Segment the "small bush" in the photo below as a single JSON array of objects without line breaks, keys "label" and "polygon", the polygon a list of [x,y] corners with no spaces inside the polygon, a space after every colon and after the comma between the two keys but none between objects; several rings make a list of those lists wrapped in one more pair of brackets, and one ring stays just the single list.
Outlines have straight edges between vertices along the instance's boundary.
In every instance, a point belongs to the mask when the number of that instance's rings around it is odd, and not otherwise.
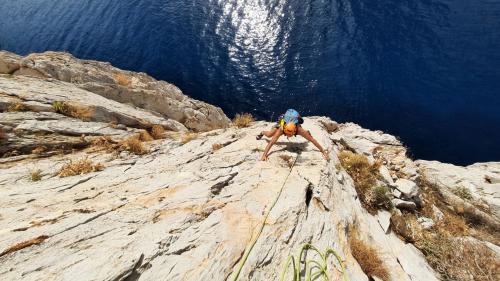
[{"label": "small bush", "polygon": [[34,182],[39,181],[40,181],[42,177],[41,172],[41,170],[39,169],[31,171],[30,170],[29,176],[30,180]]},{"label": "small bush", "polygon": [[52,104],[52,108],[53,108],[55,112],[60,114],[67,115],[69,113],[69,109],[67,105],[64,102],[60,101],[54,101]]},{"label": "small bush", "polygon": [[359,238],[357,234],[351,232],[349,239],[349,243],[352,254],[364,272],[369,276],[375,276],[380,278],[385,281],[389,280],[389,274],[380,257],[378,253],[375,248],[367,244]]},{"label": "small bush", "polygon": [[28,111],[30,109],[27,106],[20,102],[15,102],[17,103],[13,103],[8,106],[7,111],[12,112]]},{"label": "small bush", "polygon": [[181,143],[184,144],[185,144],[193,140],[198,138],[198,133],[188,133],[183,135],[182,135],[181,139]]},{"label": "small bush", "polygon": [[234,126],[238,127],[239,128],[249,127],[255,120],[251,114],[249,113],[240,113],[236,114],[232,122]]},{"label": "small bush", "polygon": [[473,198],[471,193],[469,189],[465,187],[461,186],[457,187],[455,187],[452,192],[456,195],[465,200],[472,200]]},{"label": "small bush", "polygon": [[64,177],[86,174],[92,172],[100,171],[104,169],[103,165],[99,163],[95,164],[90,160],[86,158],[74,161],[72,160],[61,168],[57,176]]},{"label": "small bush", "polygon": [[126,150],[137,155],[142,155],[148,153],[148,151],[145,147],[141,140],[140,140],[138,136],[132,136],[121,142],[121,147]]},{"label": "small bush", "polygon": [[391,199],[392,199],[391,193],[390,192],[388,188],[384,186],[377,186],[377,187],[371,189],[371,195],[370,202],[372,206],[379,206],[389,210],[393,207]]},{"label": "small bush", "polygon": [[165,138],[164,133],[165,135],[165,129],[160,125],[153,125],[151,129],[151,134],[154,139],[161,139]]},{"label": "small bush", "polygon": [[117,72],[116,71],[113,75],[115,80],[119,85],[124,86],[128,86],[131,84],[131,80],[130,77],[123,73]]},{"label": "small bush", "polygon": [[219,143],[216,143],[212,145],[212,149],[215,151],[220,149],[225,146],[223,146],[223,145]]}]

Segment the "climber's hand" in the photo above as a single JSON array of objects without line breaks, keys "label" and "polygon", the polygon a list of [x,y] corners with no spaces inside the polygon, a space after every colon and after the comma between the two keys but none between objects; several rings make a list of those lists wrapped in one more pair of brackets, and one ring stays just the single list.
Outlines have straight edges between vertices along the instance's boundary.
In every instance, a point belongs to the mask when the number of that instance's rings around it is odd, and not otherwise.
[{"label": "climber's hand", "polygon": [[328,161],[330,160],[330,158],[327,150],[324,150],[322,153],[325,159]]}]

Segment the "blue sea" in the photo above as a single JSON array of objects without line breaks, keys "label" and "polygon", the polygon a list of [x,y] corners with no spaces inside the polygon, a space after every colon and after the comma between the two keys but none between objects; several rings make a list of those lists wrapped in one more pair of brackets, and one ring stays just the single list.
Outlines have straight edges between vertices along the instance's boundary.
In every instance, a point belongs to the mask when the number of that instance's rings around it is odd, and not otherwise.
[{"label": "blue sea", "polygon": [[326,115],[340,122],[352,121],[371,129],[379,129],[398,136],[409,147],[414,158],[443,161],[464,165],[479,161],[500,160],[500,0],[217,0],[0,0],[0,48],[22,54],[52,50],[67,51],[80,58],[108,61],[121,68],[143,72],[175,84],[192,97],[220,106],[230,117],[239,112],[250,112],[260,119],[272,120],[289,108],[295,108],[304,115]]}]

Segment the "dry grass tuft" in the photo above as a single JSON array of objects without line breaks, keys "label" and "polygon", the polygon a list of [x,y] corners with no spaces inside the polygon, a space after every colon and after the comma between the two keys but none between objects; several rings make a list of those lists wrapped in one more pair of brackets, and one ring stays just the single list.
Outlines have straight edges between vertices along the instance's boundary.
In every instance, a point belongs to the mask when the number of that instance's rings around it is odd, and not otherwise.
[{"label": "dry grass tuft", "polygon": [[233,125],[237,127],[238,128],[242,128],[249,127],[255,120],[253,116],[249,113],[237,113],[232,121]]},{"label": "dry grass tuft", "polygon": [[224,148],[224,145],[219,143],[216,143],[212,145],[212,150],[215,151],[221,149],[223,146]]},{"label": "dry grass tuft", "polygon": [[7,109],[7,111],[11,112],[15,112],[28,111],[29,109],[26,105],[20,102],[17,102],[10,104]]},{"label": "dry grass tuft", "polygon": [[92,172],[100,171],[104,169],[104,166],[100,163],[95,164],[90,160],[86,158],[82,158],[84,159],[75,160],[75,161],[72,160],[68,163],[63,166],[58,173],[59,178],[60,177],[65,177],[86,174]]},{"label": "dry grass tuft", "polygon": [[30,180],[34,182],[39,181],[40,181],[42,177],[41,172],[41,170],[39,169],[31,171],[30,170],[29,176]]},{"label": "dry grass tuft", "polygon": [[375,248],[362,241],[355,232],[351,232],[349,239],[349,243],[352,254],[357,261],[364,272],[369,276],[375,276],[380,278],[385,281],[389,279],[389,274],[387,269],[384,265],[378,253]]},{"label": "dry grass tuft", "polygon": [[198,138],[199,134],[197,133],[189,133],[182,135],[181,139],[181,143],[184,144],[185,144],[193,140]]},{"label": "dry grass tuft", "polygon": [[49,238],[50,237],[46,235],[42,235],[35,238],[29,239],[29,240],[18,243],[8,248],[2,252],[0,253],[0,257],[17,251],[34,245],[38,245],[42,243],[45,240]]},{"label": "dry grass tuft", "polygon": [[89,121],[92,117],[94,115],[95,111],[92,107],[86,106],[71,105],[65,102],[58,101],[54,101],[52,105],[52,107],[56,113],[62,114],[63,115],[72,117],[77,118],[84,121]]},{"label": "dry grass tuft", "polygon": [[145,142],[147,142],[155,140],[149,133],[150,132],[145,131],[141,131],[139,134],[139,140]]},{"label": "dry grass tuft", "polygon": [[[377,178],[379,177],[378,171],[379,165],[378,163],[370,164],[366,156],[347,151],[341,151],[338,156],[341,164],[353,180],[356,190],[365,208],[372,213],[378,208],[380,208],[378,199],[382,199],[385,203],[385,196],[380,196],[380,192],[374,189],[377,182]],[[373,200],[374,196],[376,200]]]},{"label": "dry grass tuft", "polygon": [[148,151],[145,147],[143,143],[140,139],[139,136],[131,136],[125,140],[120,143],[121,148],[122,148],[128,151],[137,155],[142,155],[148,153]]},{"label": "dry grass tuft", "polygon": [[38,155],[43,154],[46,150],[47,152],[47,147],[43,146],[38,146],[32,150],[32,154],[36,154]]},{"label": "dry grass tuft", "polygon": [[68,105],[69,111],[69,116],[79,119],[83,121],[90,121],[93,116],[95,112],[95,110],[91,107],[80,106],[72,105]]},{"label": "dry grass tuft", "polygon": [[119,85],[124,86],[129,86],[131,83],[131,78],[127,75],[123,73],[118,72],[114,72],[116,73],[113,73],[114,78]]},{"label": "dry grass tuft", "polygon": [[293,164],[292,157],[293,156],[283,154],[279,156],[280,158],[286,162],[288,167],[291,168]]},{"label": "dry grass tuft", "polygon": [[151,134],[154,139],[161,139],[165,138],[165,129],[160,125],[153,125],[151,129]]}]

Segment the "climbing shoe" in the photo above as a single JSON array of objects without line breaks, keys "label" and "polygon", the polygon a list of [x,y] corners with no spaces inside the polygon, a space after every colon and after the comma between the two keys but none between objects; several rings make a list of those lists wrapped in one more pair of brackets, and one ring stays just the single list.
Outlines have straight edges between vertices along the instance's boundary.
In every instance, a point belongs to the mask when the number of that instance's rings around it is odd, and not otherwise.
[{"label": "climbing shoe", "polygon": [[260,140],[263,136],[262,132],[261,134],[260,134],[256,136],[256,140]]}]

